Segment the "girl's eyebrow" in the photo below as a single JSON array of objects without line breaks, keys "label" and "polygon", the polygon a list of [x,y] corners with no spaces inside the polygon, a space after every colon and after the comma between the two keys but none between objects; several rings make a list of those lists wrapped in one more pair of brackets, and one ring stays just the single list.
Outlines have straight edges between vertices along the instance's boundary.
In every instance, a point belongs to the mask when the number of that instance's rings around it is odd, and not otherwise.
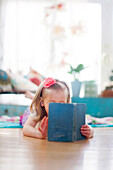
[{"label": "girl's eyebrow", "polygon": [[50,100],[50,102],[55,102],[55,100]]},{"label": "girl's eyebrow", "polygon": [[[50,102],[56,102],[56,100],[50,100]],[[59,101],[59,103],[62,102],[66,102],[64,101]]]}]

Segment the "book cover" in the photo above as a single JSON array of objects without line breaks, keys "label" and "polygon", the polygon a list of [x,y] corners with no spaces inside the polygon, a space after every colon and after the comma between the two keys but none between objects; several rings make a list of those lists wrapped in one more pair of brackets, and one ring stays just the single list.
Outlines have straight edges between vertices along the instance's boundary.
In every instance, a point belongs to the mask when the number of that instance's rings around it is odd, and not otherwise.
[{"label": "book cover", "polygon": [[73,141],[85,139],[85,137],[81,134],[80,130],[81,126],[85,124],[85,112],[86,108],[85,104],[63,103],[50,103],[49,106],[48,123],[48,141],[56,141],[71,142]]}]

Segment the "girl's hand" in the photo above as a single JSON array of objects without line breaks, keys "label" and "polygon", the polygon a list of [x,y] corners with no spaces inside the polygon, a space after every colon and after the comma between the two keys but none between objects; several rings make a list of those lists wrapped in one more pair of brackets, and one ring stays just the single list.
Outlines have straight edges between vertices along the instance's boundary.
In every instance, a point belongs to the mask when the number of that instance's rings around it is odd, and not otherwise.
[{"label": "girl's hand", "polygon": [[45,139],[47,136],[48,122],[48,117],[45,116],[42,120],[39,128],[38,129],[41,133],[42,134],[42,138]]},{"label": "girl's hand", "polygon": [[81,127],[81,131],[82,135],[84,135],[87,139],[92,137],[94,132],[93,129],[93,128],[86,124],[87,125],[82,125]]}]

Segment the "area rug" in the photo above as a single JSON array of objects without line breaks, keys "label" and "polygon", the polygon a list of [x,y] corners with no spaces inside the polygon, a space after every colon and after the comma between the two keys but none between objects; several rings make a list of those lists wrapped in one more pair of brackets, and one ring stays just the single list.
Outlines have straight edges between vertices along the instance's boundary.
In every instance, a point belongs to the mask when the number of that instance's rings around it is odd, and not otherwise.
[{"label": "area rug", "polygon": [[[113,127],[113,117],[109,117],[99,118],[88,115],[86,115],[86,123],[92,127]],[[0,128],[23,128],[23,127],[20,123],[20,118],[19,116],[11,117],[7,116],[3,115],[5,116],[0,116]]]},{"label": "area rug", "polygon": [[21,126],[20,123],[10,122],[0,122],[0,128],[23,128],[22,124]]},{"label": "area rug", "polygon": [[93,127],[113,127],[113,117],[106,117],[100,118],[94,117],[90,115],[86,114],[86,123]]},{"label": "area rug", "polygon": [[24,127],[20,125],[20,117],[18,116],[12,117],[4,115],[2,116],[0,116],[0,128],[21,128]]}]

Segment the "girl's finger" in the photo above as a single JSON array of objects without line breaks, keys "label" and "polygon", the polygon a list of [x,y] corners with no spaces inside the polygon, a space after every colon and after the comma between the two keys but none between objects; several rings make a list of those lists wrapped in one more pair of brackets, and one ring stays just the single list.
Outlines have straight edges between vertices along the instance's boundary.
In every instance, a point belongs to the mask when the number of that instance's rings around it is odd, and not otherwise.
[{"label": "girl's finger", "polygon": [[38,130],[41,132],[42,132],[41,128],[39,126]]},{"label": "girl's finger", "polygon": [[87,137],[91,135],[90,134],[84,133],[82,133],[82,135],[87,136]]},{"label": "girl's finger", "polygon": [[90,133],[90,131],[87,131],[81,130],[81,132],[88,133]]},{"label": "girl's finger", "polygon": [[43,127],[45,123],[46,117],[46,115],[42,120],[40,126]]},{"label": "girl's finger", "polygon": [[90,133],[86,133],[82,132],[81,131],[82,135],[86,136],[90,136]]},{"label": "girl's finger", "polygon": [[48,124],[48,116],[45,121],[46,124]]},{"label": "girl's finger", "polygon": [[81,131],[81,133],[87,134],[87,132],[85,131]]},{"label": "girl's finger", "polygon": [[81,128],[82,131],[91,131],[91,129],[87,128]]},{"label": "girl's finger", "polygon": [[46,130],[47,132],[48,124],[48,118],[46,117],[42,118],[44,119],[41,124],[40,127],[42,133],[43,131],[43,134]]},{"label": "girl's finger", "polygon": [[46,118],[44,127],[44,131],[47,131],[48,125],[48,118]]},{"label": "girl's finger", "polygon": [[85,131],[81,131],[81,133],[88,134],[90,134],[90,132]]}]

